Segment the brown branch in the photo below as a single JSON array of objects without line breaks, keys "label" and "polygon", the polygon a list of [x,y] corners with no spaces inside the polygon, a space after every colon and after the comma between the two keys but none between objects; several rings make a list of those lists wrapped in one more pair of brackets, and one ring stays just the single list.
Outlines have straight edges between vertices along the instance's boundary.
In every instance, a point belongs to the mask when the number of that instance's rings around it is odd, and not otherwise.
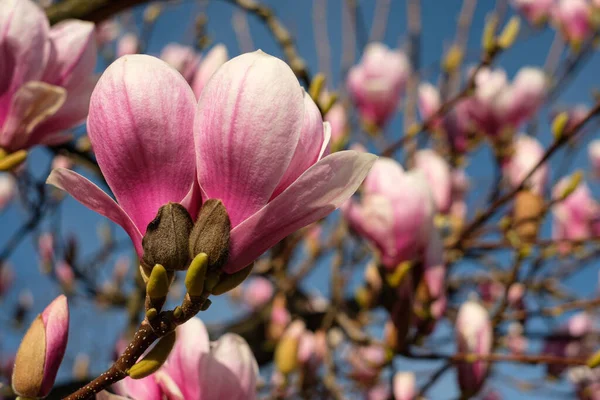
[{"label": "brown branch", "polygon": [[64,0],[46,8],[46,13],[50,22],[52,25],[67,19],[78,19],[96,22],[102,21],[120,12],[137,5],[149,2],[149,0]]}]

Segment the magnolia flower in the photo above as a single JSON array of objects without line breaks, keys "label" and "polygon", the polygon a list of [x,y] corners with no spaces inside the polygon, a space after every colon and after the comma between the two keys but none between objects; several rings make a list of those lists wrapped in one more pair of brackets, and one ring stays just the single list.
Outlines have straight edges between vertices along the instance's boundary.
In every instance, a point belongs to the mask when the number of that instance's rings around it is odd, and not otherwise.
[{"label": "magnolia flower", "polygon": [[234,58],[220,68],[206,86],[196,109],[193,92],[180,74],[158,59],[143,55],[126,56],[117,60],[105,71],[92,95],[88,125],[89,135],[100,167],[117,201],[113,200],[87,179],[69,170],[55,169],[47,181],[68,192],[79,201],[122,226],[132,239],[138,254],[142,256],[142,234],[161,206],[169,202],[181,203],[194,219],[200,204],[192,187],[198,187],[203,199],[220,199],[227,209],[232,226],[229,257],[224,272],[233,273],[245,267],[287,235],[328,215],[352,195],[367,174],[376,157],[352,151],[339,152],[326,157],[330,126],[323,124],[317,105],[302,90],[291,69],[279,59],[258,51]]},{"label": "magnolia flower", "polygon": [[524,67],[517,74],[510,85],[503,70],[492,70],[488,68],[481,68],[475,77],[475,94],[468,101],[468,113],[478,128],[491,137],[495,138],[504,133],[505,130],[515,130],[525,121],[535,114],[542,103],[546,92],[546,78],[540,69],[528,67]]},{"label": "magnolia flower", "polygon": [[347,85],[351,95],[363,119],[382,128],[388,120],[394,115],[411,70],[409,62],[405,54],[397,50],[391,50],[381,43],[371,43],[366,48],[360,63],[349,70]]},{"label": "magnolia flower", "polygon": [[363,196],[361,204],[356,204],[351,201],[345,204],[343,210],[345,216],[354,230],[367,239],[379,250],[382,264],[390,269],[395,269],[400,262],[412,260],[425,251],[434,228],[433,219],[436,209],[434,199],[424,174],[420,171],[405,172],[401,166],[395,160],[387,158],[381,158],[375,164],[365,181]]},{"label": "magnolia flower", "polygon": [[600,139],[596,139],[589,143],[588,148],[588,157],[593,171],[596,178],[600,178]]},{"label": "magnolia flower", "polygon": [[0,45],[4,55],[0,64],[0,147],[10,151],[26,149],[38,144],[57,144],[69,139],[61,132],[82,122],[87,114],[90,94],[95,83],[93,72],[96,61],[96,47],[94,37],[94,27],[92,23],[75,20],[64,21],[50,28],[48,21],[42,9],[30,0],[5,0],[0,6],[0,25],[4,28],[0,36]]},{"label": "magnolia flower", "polygon": [[[490,354],[492,347],[492,329],[490,319],[487,310],[478,303],[474,301],[467,301],[460,306],[455,324],[457,346],[458,352],[468,354],[475,354],[480,356],[484,356]],[[479,360],[474,362],[462,362],[457,365],[457,372],[458,382],[461,390],[465,395],[472,396],[476,394],[481,388],[487,375],[488,366],[488,362]]]},{"label": "magnolia flower", "polygon": [[[552,228],[552,235],[555,240],[584,240],[592,236],[593,232],[594,220],[598,215],[599,207],[597,203],[593,198],[590,190],[586,183],[584,182],[579,184],[573,192],[563,200],[558,202],[552,206],[552,213],[553,217]],[[567,187],[571,185],[569,177],[560,180],[554,188],[552,193],[555,199],[559,198]],[[558,248],[565,252],[570,248],[568,244],[564,244]]]},{"label": "magnolia flower", "polygon": [[535,24],[540,24],[547,20],[551,13],[555,4],[555,0],[511,0],[512,5],[520,12],[521,12],[530,23]]},{"label": "magnolia flower", "polygon": [[258,365],[247,343],[240,336],[233,334],[225,334],[216,342],[209,342],[208,333],[201,319],[193,318],[177,328],[177,341],[166,362],[156,373],[140,380],[126,378],[114,385],[117,394],[136,400],[160,400],[164,398],[198,400],[227,399],[236,400],[251,400],[256,398],[256,384],[258,376]]},{"label": "magnolia flower", "polygon": [[[520,135],[514,142],[514,153],[503,163],[502,167],[503,173],[511,187],[518,187],[524,179],[541,160],[545,152],[541,144],[533,137],[524,135]],[[533,192],[538,195],[543,195],[544,190],[548,175],[548,167],[547,163],[543,163],[529,179],[528,184]]]},{"label": "magnolia flower", "polygon": [[29,398],[41,398],[47,396],[52,387],[65,352],[68,338],[69,314],[66,297],[62,295],[54,300],[32,323],[22,341],[16,356],[12,378],[13,389],[19,396]]},{"label": "magnolia flower", "polygon": [[[422,118],[426,121],[432,119],[441,107],[441,97],[437,88],[433,85],[427,82],[419,84],[418,91],[418,107]],[[441,126],[443,117],[439,117],[432,120],[430,126],[438,128]]]},{"label": "magnolia flower", "polygon": [[139,40],[136,34],[129,32],[121,37],[117,42],[116,55],[117,57],[121,57],[127,55],[137,54],[140,49],[140,45]]},{"label": "magnolia flower", "polygon": [[182,76],[189,82],[191,82],[197,67],[200,62],[200,58],[193,48],[188,46],[184,46],[176,43],[170,43],[164,47],[159,57],[181,73]]},{"label": "magnolia flower", "polygon": [[592,10],[587,0],[559,0],[553,8],[552,18],[561,31],[564,37],[576,48],[580,46],[584,40],[588,38],[593,32],[593,28],[591,12]]},{"label": "magnolia flower", "polygon": [[11,174],[7,173],[0,173],[0,211],[9,205],[14,198],[16,194],[17,190],[17,185],[15,179]]},{"label": "magnolia flower", "polygon": [[228,54],[227,49],[223,44],[218,44],[210,50],[200,62],[194,74],[192,82],[192,88],[195,95],[199,100],[202,91],[209,80],[214,74],[228,59]]},{"label": "magnolia flower", "polygon": [[260,276],[257,276],[249,280],[244,289],[243,298],[246,305],[255,310],[259,309],[269,301],[273,296],[274,290],[273,285],[269,279]]},{"label": "magnolia flower", "polygon": [[[550,355],[558,357],[581,358],[585,358],[589,356],[594,349],[594,344],[585,340],[586,336],[594,332],[594,322],[589,314],[584,311],[574,315],[564,324],[558,327],[545,341],[541,354]],[[554,364],[547,364],[547,374],[557,377],[566,369],[566,365]]]},{"label": "magnolia flower", "polygon": [[397,372],[393,378],[393,384],[394,400],[413,400],[417,397],[416,385],[416,381],[415,374],[411,372]]},{"label": "magnolia flower", "polygon": [[444,214],[449,211],[452,203],[451,193],[452,189],[452,180],[450,166],[443,158],[434,151],[430,149],[424,149],[416,152],[414,161],[415,163],[415,169],[423,171],[431,189],[438,211]]}]

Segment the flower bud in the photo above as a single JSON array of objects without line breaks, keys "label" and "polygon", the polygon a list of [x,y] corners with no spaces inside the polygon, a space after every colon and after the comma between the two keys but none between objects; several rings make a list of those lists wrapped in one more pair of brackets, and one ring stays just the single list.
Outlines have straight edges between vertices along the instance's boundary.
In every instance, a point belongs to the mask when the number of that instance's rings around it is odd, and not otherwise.
[{"label": "flower bud", "polygon": [[517,233],[520,240],[527,243],[530,243],[536,240],[541,219],[542,219],[544,211],[544,201],[541,195],[531,190],[523,190],[518,192],[515,198],[515,202],[513,212],[513,220],[514,228]]},{"label": "flower bud", "polygon": [[201,208],[196,222],[189,237],[189,243],[190,259],[201,253],[206,253],[208,256],[208,270],[216,270],[221,268],[227,260],[229,252],[229,242],[231,226],[230,219],[223,203],[220,200],[210,199],[205,201]]},{"label": "flower bud", "polygon": [[189,264],[188,247],[191,230],[192,232],[193,222],[187,210],[181,205],[177,203],[169,203],[161,206],[154,220],[149,223],[144,237],[142,240],[142,246],[144,251],[142,262],[146,268],[151,268],[157,264],[163,265],[168,270],[186,270]]},{"label": "flower bud", "polygon": [[156,345],[151,349],[145,357],[129,369],[128,374],[132,379],[142,379],[156,372],[166,361],[174,346],[176,339],[176,334],[174,330],[160,339]]},{"label": "flower bud", "polygon": [[68,336],[69,315],[66,296],[62,295],[54,300],[33,322],[24,337],[17,353],[12,378],[13,389],[19,396],[29,398],[42,398],[48,395],[52,387],[66,348]]},{"label": "flower bud", "polygon": [[285,375],[289,374],[297,368],[299,363],[298,354],[300,339],[305,330],[305,324],[300,320],[292,322],[277,345],[274,356],[275,364],[278,370]]},{"label": "flower bud", "polygon": [[5,173],[0,173],[0,211],[6,207],[12,201],[15,196],[17,187],[16,182],[12,175]]},{"label": "flower bud", "polygon": [[394,398],[397,400],[411,400],[415,399],[417,395],[416,388],[416,381],[414,373],[410,372],[398,372],[394,375],[393,382],[393,388]]},{"label": "flower bud", "polygon": [[208,256],[204,253],[200,253],[193,259],[187,272],[185,279],[185,285],[188,292],[190,296],[199,296],[203,293],[204,289],[204,284],[208,262]]},{"label": "flower bud", "polygon": [[250,274],[254,266],[254,262],[246,267],[232,274],[222,274],[218,282],[210,292],[214,295],[220,295],[225,293],[233,289],[241,284]]}]

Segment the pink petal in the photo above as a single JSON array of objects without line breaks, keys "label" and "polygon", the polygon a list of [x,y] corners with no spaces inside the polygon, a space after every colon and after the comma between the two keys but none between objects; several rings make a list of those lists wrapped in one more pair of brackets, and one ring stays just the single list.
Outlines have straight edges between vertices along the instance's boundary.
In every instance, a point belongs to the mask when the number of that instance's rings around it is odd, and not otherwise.
[{"label": "pink petal", "polygon": [[0,136],[0,146],[13,150],[24,148],[32,142],[31,137],[32,133],[41,123],[45,121],[57,112],[64,103],[66,96],[66,92],[63,88],[36,81],[30,81],[21,87],[13,97]]},{"label": "pink petal", "polygon": [[80,83],[80,81],[86,79],[93,73],[96,62],[96,43],[94,35],[94,23],[75,20],[67,20],[53,26],[50,32],[50,53],[43,79],[44,81],[52,84],[69,88]]},{"label": "pink petal", "polygon": [[128,398],[107,392],[105,389],[104,391],[97,393],[95,397],[95,400],[128,400]]},{"label": "pink petal", "polygon": [[48,21],[42,9],[31,0],[4,0],[0,9],[0,55],[7,58],[2,72],[10,72],[9,74],[1,77],[0,87],[3,93],[13,93],[25,82],[39,79],[42,75],[48,54],[47,39],[49,32],[49,26]]},{"label": "pink petal", "polygon": [[141,232],[145,232],[147,225],[154,217],[159,207],[169,202],[180,202],[187,194],[193,181],[195,169],[192,129],[195,99],[189,85],[178,72],[159,59],[144,55],[130,55],[119,59],[109,66],[100,79],[92,95],[88,120],[88,132],[100,167],[119,204],[130,217]]},{"label": "pink petal", "polygon": [[175,384],[180,389],[183,394],[185,399],[200,399],[200,395],[203,391],[203,384],[200,379],[200,368],[202,360],[208,356],[209,352],[209,342],[208,333],[204,324],[199,318],[192,318],[189,321],[177,328],[177,340],[175,346],[163,368]]},{"label": "pink petal", "polygon": [[185,46],[175,43],[170,43],[164,47],[160,55],[161,59],[166,62],[182,74],[186,81],[190,82],[199,63],[200,59],[193,48],[189,46]]},{"label": "pink petal", "polygon": [[397,182],[404,178],[404,171],[401,165],[396,161],[390,158],[383,157],[376,160],[370,172],[366,178],[364,184],[364,190],[365,194],[378,194],[389,195],[398,187]]},{"label": "pink petal", "polygon": [[48,393],[54,384],[55,379],[66,349],[68,339],[69,317],[69,311],[66,297],[61,295],[48,305],[41,315],[41,318],[45,328],[46,338],[46,350],[44,368],[44,374],[41,387],[41,393]]},{"label": "pink petal", "polygon": [[248,265],[283,238],[297,230],[328,215],[337,208],[353,194],[362,182],[376,159],[375,155],[351,151],[341,151],[324,158],[311,167],[280,195],[259,211],[232,230],[229,260],[225,272],[232,273]]},{"label": "pink petal", "polygon": [[120,395],[136,400],[162,400],[162,395],[161,390],[155,379],[155,375],[150,375],[150,376],[140,379],[135,380],[127,377],[113,385],[114,390]]},{"label": "pink petal", "polygon": [[211,77],[217,70],[220,67],[227,61],[228,57],[227,49],[223,44],[218,44],[209,51],[201,62],[194,76],[192,84],[192,88],[197,98],[199,99],[202,91]]},{"label": "pink petal", "polygon": [[143,253],[141,243],[142,235],[129,217],[121,207],[111,198],[92,182],[80,175],[70,170],[59,168],[52,171],[47,180],[47,183],[51,184],[69,193],[78,201],[87,207],[110,219],[125,229],[135,246],[137,253],[140,257]]},{"label": "pink petal", "polygon": [[239,56],[225,63],[215,74],[204,89],[199,101],[194,130],[199,183],[207,197],[223,200],[234,227],[266,205],[290,163],[300,137],[304,112],[302,90],[290,67],[279,59],[258,51]]},{"label": "pink petal", "polygon": [[311,166],[317,162],[321,153],[325,137],[323,120],[320,112],[317,106],[310,96],[304,91],[304,120],[301,135],[293,157],[285,173],[271,197],[275,198],[291,184],[305,171]]},{"label": "pink petal", "polygon": [[160,388],[162,393],[166,398],[166,400],[185,400],[184,396],[180,388],[174,381],[163,369],[159,369],[155,374],[155,379]]}]

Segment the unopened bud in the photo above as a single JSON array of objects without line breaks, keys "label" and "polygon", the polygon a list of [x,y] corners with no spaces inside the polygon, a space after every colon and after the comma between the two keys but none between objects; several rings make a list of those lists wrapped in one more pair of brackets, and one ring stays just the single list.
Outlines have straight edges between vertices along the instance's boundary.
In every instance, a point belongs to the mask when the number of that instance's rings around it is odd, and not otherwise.
[{"label": "unopened bud", "polygon": [[188,292],[190,296],[200,296],[204,290],[204,283],[208,265],[208,257],[206,253],[200,253],[193,259],[187,271],[185,279],[185,285]]},{"label": "unopened bud", "polygon": [[27,157],[28,153],[26,150],[18,150],[18,151],[6,155],[0,159],[0,171],[11,171],[20,166],[24,162]]},{"label": "unopened bud", "polygon": [[599,366],[600,366],[600,351],[598,351],[591,356],[590,356],[586,362],[587,366],[590,368],[595,368]]},{"label": "unopened bud", "polygon": [[552,132],[555,140],[559,140],[564,133],[567,125],[569,121],[569,114],[566,112],[561,112],[553,119],[552,124]]},{"label": "unopened bud", "polygon": [[520,240],[526,243],[530,243],[536,240],[539,226],[544,210],[544,200],[540,195],[530,190],[523,190],[518,192],[515,198],[512,221],[514,225],[513,226]]},{"label": "unopened bud", "polygon": [[176,339],[176,334],[174,330],[160,339],[156,345],[151,349],[145,357],[129,369],[128,374],[132,379],[141,379],[146,377],[157,371],[165,362],[174,346]]},{"label": "unopened bud", "polygon": [[484,29],[482,39],[482,47],[487,53],[491,53],[495,50],[496,46],[496,33],[498,25],[498,20],[497,15],[493,14],[488,17]]},{"label": "unopened bud", "polygon": [[275,364],[278,370],[285,375],[289,374],[297,368],[298,364],[298,356],[297,358],[298,350],[299,340],[296,336],[285,336],[278,342],[274,356]]},{"label": "unopened bud", "polygon": [[146,267],[151,267],[157,264],[163,265],[168,270],[184,270],[188,267],[189,261],[189,253],[188,248],[190,233],[192,230],[193,222],[187,210],[181,205],[177,203],[169,203],[161,206],[154,220],[149,223],[142,244],[144,252],[142,260]]},{"label": "unopened bud", "polygon": [[409,261],[401,262],[392,273],[386,276],[386,281],[390,287],[395,288],[399,286],[402,282],[404,278],[407,274],[413,267],[413,263]]},{"label": "unopened bud", "polygon": [[229,244],[231,225],[229,217],[224,205],[220,200],[210,199],[205,201],[201,208],[196,222],[194,225],[189,238],[189,255],[191,259],[202,252],[208,254],[208,270],[214,270],[219,269],[226,263],[229,252]]},{"label": "unopened bud", "polygon": [[146,291],[148,296],[152,299],[161,299],[166,297],[168,293],[170,284],[170,278],[165,268],[161,265],[157,263],[152,270],[147,284]]},{"label": "unopened bud", "polygon": [[461,48],[457,45],[453,45],[448,51],[444,59],[443,64],[443,68],[445,72],[450,73],[454,72],[462,63],[463,58],[464,54]]},{"label": "unopened bud", "polygon": [[214,287],[211,292],[214,295],[220,295],[229,291],[233,289],[242,283],[250,274],[253,268],[254,262],[246,267],[232,274],[222,274],[218,283]]},{"label": "unopened bud", "polygon": [[497,41],[498,46],[502,49],[507,49],[513,45],[517,38],[520,30],[520,20],[518,16],[513,16],[506,25],[503,30]]},{"label": "unopened bud", "polygon": [[161,5],[160,5],[156,3],[148,5],[144,11],[144,22],[148,23],[152,23],[156,21],[156,20],[160,15],[162,9]]},{"label": "unopened bud", "polygon": [[578,170],[571,177],[568,183],[562,192],[560,196],[560,200],[564,200],[568,197],[575,191],[582,181],[583,179],[583,175],[582,171]]},{"label": "unopened bud", "polygon": [[315,103],[318,103],[321,92],[325,83],[325,76],[323,73],[319,73],[314,76],[314,77],[311,82],[309,89],[309,94]]}]

